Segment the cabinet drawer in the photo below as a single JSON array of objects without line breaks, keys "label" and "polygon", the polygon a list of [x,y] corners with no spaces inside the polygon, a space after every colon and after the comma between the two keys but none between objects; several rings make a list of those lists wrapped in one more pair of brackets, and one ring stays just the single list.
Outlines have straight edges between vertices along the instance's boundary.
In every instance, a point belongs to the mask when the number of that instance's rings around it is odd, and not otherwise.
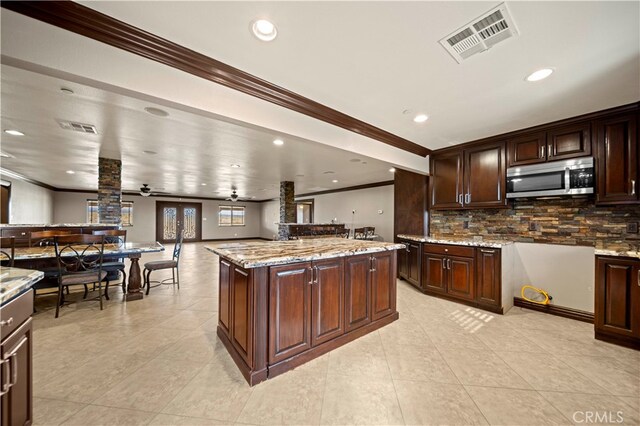
[{"label": "cabinet drawer", "polygon": [[473,247],[462,246],[442,244],[424,244],[424,252],[429,253],[458,256],[467,257],[475,257],[475,248]]},{"label": "cabinet drawer", "polygon": [[25,321],[30,317],[33,312],[33,290],[29,290],[0,308],[0,317],[2,321],[9,321],[9,324],[4,324],[0,326],[0,334],[2,340],[15,330]]}]

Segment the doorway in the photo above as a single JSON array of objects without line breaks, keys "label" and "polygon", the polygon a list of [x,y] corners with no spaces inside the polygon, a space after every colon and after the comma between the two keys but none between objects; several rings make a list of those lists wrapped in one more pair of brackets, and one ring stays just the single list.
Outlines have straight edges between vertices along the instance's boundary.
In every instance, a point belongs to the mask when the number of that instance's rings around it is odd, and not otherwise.
[{"label": "doorway", "polygon": [[184,242],[194,242],[201,241],[202,229],[202,203],[166,202],[156,201],[156,240],[162,243],[171,243],[176,241],[177,234],[179,229],[184,229]]},{"label": "doorway", "polygon": [[309,199],[296,202],[296,223],[301,224],[308,224],[313,223],[314,209],[314,199]]}]

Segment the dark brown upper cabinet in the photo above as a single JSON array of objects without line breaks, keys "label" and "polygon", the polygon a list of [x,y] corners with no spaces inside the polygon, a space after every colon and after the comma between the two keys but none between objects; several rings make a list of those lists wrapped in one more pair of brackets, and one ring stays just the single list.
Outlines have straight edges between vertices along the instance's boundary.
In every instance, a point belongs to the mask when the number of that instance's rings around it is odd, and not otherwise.
[{"label": "dark brown upper cabinet", "polygon": [[433,155],[431,159],[431,172],[432,176],[430,180],[431,208],[436,209],[442,209],[461,208],[463,205],[462,171],[463,163],[462,151],[457,151],[450,153]]},{"label": "dark brown upper cabinet", "polygon": [[639,149],[638,144],[637,125],[638,119],[636,114],[626,114],[594,122],[594,133],[596,142],[597,158],[597,194],[596,203],[601,204],[623,204],[638,203],[640,199],[638,184],[638,171],[640,166],[638,157]]},{"label": "dark brown upper cabinet", "polygon": [[538,163],[546,161],[546,132],[539,132],[533,134],[525,135],[509,140],[508,145],[508,167]]},{"label": "dark brown upper cabinet", "polygon": [[506,159],[504,142],[494,142],[471,147],[462,150],[433,155],[431,165],[432,176],[430,180],[432,209],[449,209],[495,207],[506,207],[505,190],[505,181]]},{"label": "dark brown upper cabinet", "polygon": [[590,122],[581,122],[573,125],[552,129],[547,132],[547,160],[550,161],[580,157],[591,155],[591,145]]}]

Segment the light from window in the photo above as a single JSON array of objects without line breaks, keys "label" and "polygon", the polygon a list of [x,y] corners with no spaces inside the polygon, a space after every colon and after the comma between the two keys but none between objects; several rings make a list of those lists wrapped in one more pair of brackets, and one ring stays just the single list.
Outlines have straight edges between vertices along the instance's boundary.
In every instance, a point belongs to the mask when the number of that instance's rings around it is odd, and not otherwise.
[{"label": "light from window", "polygon": [[[121,226],[133,226],[133,202],[129,201],[123,201],[121,204]],[[99,219],[98,200],[87,200],[87,223],[95,224],[100,223]]]},{"label": "light from window", "polygon": [[219,206],[219,226],[245,226],[245,207],[241,206]]}]

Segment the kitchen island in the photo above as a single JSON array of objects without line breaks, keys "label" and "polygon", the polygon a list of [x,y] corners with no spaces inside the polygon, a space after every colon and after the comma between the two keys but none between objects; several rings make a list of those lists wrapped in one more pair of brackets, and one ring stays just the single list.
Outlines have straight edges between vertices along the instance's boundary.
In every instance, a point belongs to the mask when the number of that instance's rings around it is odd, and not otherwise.
[{"label": "kitchen island", "polygon": [[400,244],[331,238],[305,240],[237,243],[206,246],[207,250],[219,255],[219,317],[217,333],[249,384],[253,385],[292,369],[394,321],[399,317],[396,307],[396,250],[405,247]]}]

